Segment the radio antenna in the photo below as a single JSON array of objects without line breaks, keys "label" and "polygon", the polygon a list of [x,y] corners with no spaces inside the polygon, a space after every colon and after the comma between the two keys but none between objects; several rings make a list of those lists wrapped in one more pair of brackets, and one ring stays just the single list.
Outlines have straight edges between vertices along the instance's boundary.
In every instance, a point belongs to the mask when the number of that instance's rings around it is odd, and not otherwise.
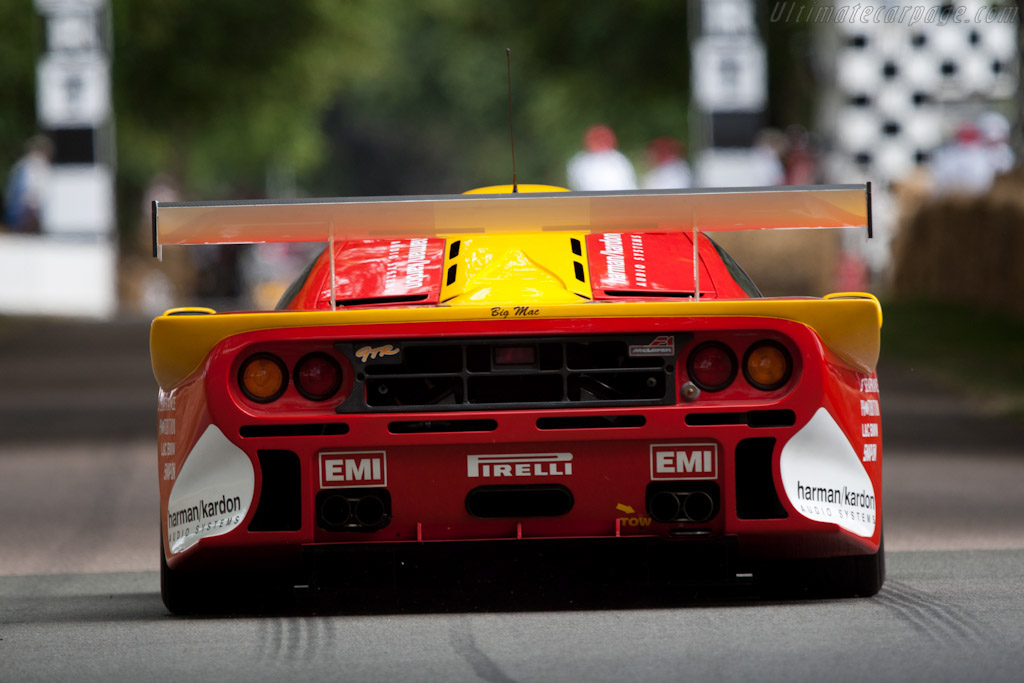
[{"label": "radio antenna", "polygon": [[511,79],[511,64],[510,57],[511,49],[506,47],[507,65],[508,97],[508,107],[511,149],[512,157],[512,193],[518,193],[518,189],[516,173],[513,124],[512,121],[512,102]]}]

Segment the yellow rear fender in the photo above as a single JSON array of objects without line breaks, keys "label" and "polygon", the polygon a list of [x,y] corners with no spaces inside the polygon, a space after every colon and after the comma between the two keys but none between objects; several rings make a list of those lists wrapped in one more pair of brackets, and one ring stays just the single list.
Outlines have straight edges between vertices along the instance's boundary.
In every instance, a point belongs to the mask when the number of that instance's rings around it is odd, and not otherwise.
[{"label": "yellow rear fender", "polygon": [[[842,293],[819,299],[758,299],[707,301],[637,302],[583,302],[576,304],[535,304],[532,318],[561,319],[743,317],[777,318],[805,324],[814,330],[825,345],[850,366],[862,372],[873,373],[878,359],[882,317],[880,304],[873,295]],[[154,374],[160,387],[169,390],[193,373],[202,364],[213,347],[226,338],[250,331],[306,327],[416,323],[446,323],[494,320],[494,306],[468,305],[391,309],[247,313],[204,315],[208,310],[170,311],[154,320],[151,330],[151,354]]]}]

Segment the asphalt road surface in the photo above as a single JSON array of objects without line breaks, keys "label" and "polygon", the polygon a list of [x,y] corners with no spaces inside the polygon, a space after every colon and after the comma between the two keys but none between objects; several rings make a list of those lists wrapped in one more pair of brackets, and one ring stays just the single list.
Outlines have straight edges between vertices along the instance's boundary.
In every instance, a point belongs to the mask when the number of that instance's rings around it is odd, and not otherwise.
[{"label": "asphalt road surface", "polygon": [[568,604],[554,596],[522,605],[514,590],[473,607],[448,611],[443,604],[355,613],[302,611],[296,614],[223,618],[183,618],[167,615],[159,598],[155,530],[157,511],[154,418],[155,387],[147,366],[146,323],[129,321],[108,325],[0,321],[0,681],[182,680],[241,681],[314,680],[381,681],[1021,681],[1024,674],[1024,426],[995,419],[911,368],[883,364],[880,374],[885,445],[885,510],[888,580],[880,595],[870,599],[769,602],[731,591],[707,597],[632,603],[616,585],[580,604]]}]

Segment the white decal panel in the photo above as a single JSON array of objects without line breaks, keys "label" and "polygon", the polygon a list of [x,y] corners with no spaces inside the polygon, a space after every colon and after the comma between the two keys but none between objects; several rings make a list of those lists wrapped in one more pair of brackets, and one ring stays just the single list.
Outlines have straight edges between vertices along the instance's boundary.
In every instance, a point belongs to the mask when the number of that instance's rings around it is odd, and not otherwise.
[{"label": "white decal panel", "polygon": [[254,497],[255,479],[253,467],[247,455],[228,440],[216,426],[210,425],[194,446],[174,479],[174,484],[168,499],[167,532],[171,553],[176,554],[183,552],[203,538],[221,535],[237,527],[245,517]]},{"label": "white decal panel", "polygon": [[651,480],[703,480],[716,479],[718,475],[717,465],[718,457],[718,448],[716,443],[701,443],[652,444],[650,448]]},{"label": "white decal panel", "polygon": [[357,451],[353,452],[333,451],[320,453],[320,482],[321,488],[383,487],[387,485],[387,463],[385,451]]},{"label": "white decal panel", "polygon": [[785,492],[790,502],[803,516],[816,521],[833,523],[861,537],[872,537],[876,524],[876,494],[869,476],[861,463],[861,459],[839,426],[825,408],[819,408],[810,421],[783,447],[780,463],[781,475]]}]

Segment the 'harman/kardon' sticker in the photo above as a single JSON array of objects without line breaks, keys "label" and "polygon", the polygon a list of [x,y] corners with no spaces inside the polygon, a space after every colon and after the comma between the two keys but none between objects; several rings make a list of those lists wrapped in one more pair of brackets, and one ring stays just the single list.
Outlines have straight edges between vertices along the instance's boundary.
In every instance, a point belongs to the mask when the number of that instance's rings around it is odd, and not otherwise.
[{"label": "'harman/kardon' sticker", "polygon": [[833,523],[861,537],[871,537],[875,531],[877,502],[873,485],[856,452],[839,426],[825,408],[820,408],[811,419],[783,448],[780,461],[780,470],[785,492],[792,505],[804,516],[813,520]]},{"label": "'harman/kardon' sticker", "polygon": [[192,449],[178,474],[168,500],[166,524],[170,549],[173,554],[181,553],[197,543],[200,539],[224,534],[241,524],[247,513],[254,495],[254,470],[248,456],[239,448],[230,442],[216,426],[210,424]]}]

